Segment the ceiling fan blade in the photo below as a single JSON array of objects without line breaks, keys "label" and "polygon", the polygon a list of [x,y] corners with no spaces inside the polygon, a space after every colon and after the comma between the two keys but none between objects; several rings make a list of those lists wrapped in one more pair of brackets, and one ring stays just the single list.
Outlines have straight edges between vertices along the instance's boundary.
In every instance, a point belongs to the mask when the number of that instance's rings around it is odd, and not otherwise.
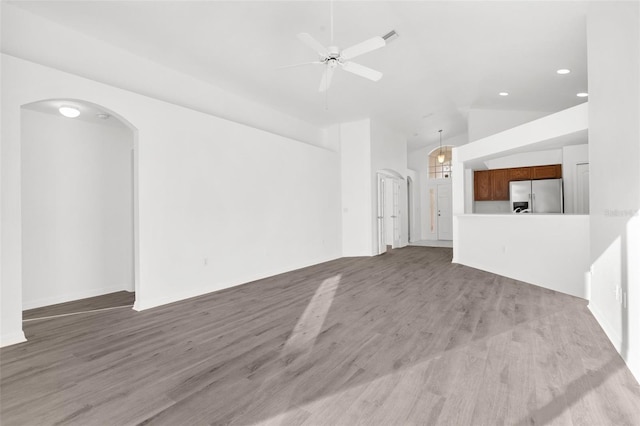
[{"label": "ceiling fan blade", "polygon": [[298,39],[308,46],[314,50],[320,55],[324,57],[328,56],[328,50],[320,43],[310,35],[307,33],[301,33],[297,35]]},{"label": "ceiling fan blade", "polygon": [[328,65],[327,66],[321,80],[318,91],[321,92],[328,90],[329,86],[330,86],[333,74],[335,70],[335,67]]},{"label": "ceiling fan blade", "polygon": [[343,59],[347,60],[352,59],[358,56],[369,52],[385,46],[386,44],[385,40],[381,37],[377,36],[372,38],[348,48],[343,50],[340,55]]},{"label": "ceiling fan blade", "polygon": [[344,70],[363,77],[373,81],[377,81],[381,79],[383,75],[383,73],[373,69],[364,66],[353,62],[346,62],[342,64]]},{"label": "ceiling fan blade", "polygon": [[321,64],[324,62],[318,61],[314,61],[310,62],[307,62],[289,65],[282,66],[275,68],[278,69],[283,69],[296,67],[313,64]]}]

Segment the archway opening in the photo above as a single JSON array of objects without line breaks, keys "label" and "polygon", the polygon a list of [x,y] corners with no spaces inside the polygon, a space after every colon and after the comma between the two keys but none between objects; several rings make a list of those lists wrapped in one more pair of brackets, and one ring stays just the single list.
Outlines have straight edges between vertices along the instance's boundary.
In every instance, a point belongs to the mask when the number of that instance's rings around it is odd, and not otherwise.
[{"label": "archway opening", "polygon": [[29,321],[54,316],[75,314],[88,311],[127,307],[134,305],[137,281],[136,212],[136,129],[120,116],[104,107],[85,101],[66,99],[50,99],[23,105],[21,109],[21,144],[22,270],[23,320]]}]

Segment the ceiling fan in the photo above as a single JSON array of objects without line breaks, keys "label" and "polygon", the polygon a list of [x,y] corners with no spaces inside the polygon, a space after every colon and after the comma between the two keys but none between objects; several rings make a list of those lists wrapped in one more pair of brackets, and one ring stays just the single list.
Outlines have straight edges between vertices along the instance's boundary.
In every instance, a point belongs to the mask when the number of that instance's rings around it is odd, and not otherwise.
[{"label": "ceiling fan", "polygon": [[397,36],[396,32],[392,31],[382,37],[378,36],[369,39],[348,48],[342,50],[338,47],[333,45],[333,2],[331,2],[331,46],[326,47],[319,42],[308,33],[300,33],[296,37],[319,55],[319,59],[316,61],[282,67],[283,68],[293,67],[310,64],[323,64],[325,68],[318,90],[321,92],[328,90],[334,73],[337,68],[341,68],[346,71],[373,81],[377,81],[381,79],[383,75],[381,72],[359,64],[349,61],[352,59],[385,46],[388,40]]}]

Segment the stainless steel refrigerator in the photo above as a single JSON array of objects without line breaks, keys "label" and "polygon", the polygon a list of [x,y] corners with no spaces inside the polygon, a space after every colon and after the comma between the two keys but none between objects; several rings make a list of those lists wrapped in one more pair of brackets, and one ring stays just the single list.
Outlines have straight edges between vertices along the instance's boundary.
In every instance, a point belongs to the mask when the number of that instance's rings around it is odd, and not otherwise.
[{"label": "stainless steel refrigerator", "polygon": [[563,186],[562,179],[542,179],[544,180],[510,181],[510,208],[513,213],[563,213]]}]

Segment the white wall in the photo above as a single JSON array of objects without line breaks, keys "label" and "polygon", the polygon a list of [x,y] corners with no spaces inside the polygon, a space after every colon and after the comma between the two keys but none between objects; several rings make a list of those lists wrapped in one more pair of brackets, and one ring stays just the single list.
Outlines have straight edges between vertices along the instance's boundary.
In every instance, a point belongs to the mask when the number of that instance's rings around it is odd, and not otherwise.
[{"label": "white wall", "polygon": [[370,240],[371,228],[374,223],[372,205],[373,193],[376,189],[371,180],[371,130],[369,119],[340,124],[341,193],[342,211],[342,256],[369,256],[373,253]]},{"label": "white wall", "polygon": [[588,297],[584,277],[589,267],[589,218],[585,215],[508,215],[466,215],[458,217],[458,237],[456,262],[462,264],[583,298]]},{"label": "white wall", "polygon": [[[603,328],[634,374],[640,381],[640,260],[640,132],[638,118],[640,114],[640,8],[638,2],[593,2],[590,7],[587,24],[589,82],[589,132],[591,247],[592,277],[590,308]],[[616,296],[616,288],[627,294],[628,301],[626,310]]]},{"label": "white wall", "polygon": [[412,182],[411,187],[411,194],[410,194],[412,202],[411,206],[409,227],[410,233],[410,238],[408,238],[408,242],[419,241],[420,239],[421,220],[420,213],[420,193],[419,189],[418,174],[416,171],[408,169],[407,172],[407,178],[410,178]]},{"label": "white wall", "polygon": [[427,187],[428,183],[428,157],[431,147],[425,147],[420,149],[409,152],[407,158],[408,167],[415,172],[415,185],[417,194],[415,199],[416,215],[419,219],[416,223],[414,235],[412,238],[413,242],[427,239],[428,233],[428,220],[427,216],[428,212],[428,191]]},{"label": "white wall", "polygon": [[562,168],[564,192],[564,209],[566,214],[574,214],[577,197],[577,175],[576,166],[580,163],[589,163],[588,144],[584,144],[582,145],[571,145],[562,148]]},{"label": "white wall", "polygon": [[95,124],[61,116],[23,109],[21,117],[22,201],[22,254],[23,310],[122,290],[133,291],[133,240],[132,167],[133,132],[127,128]]},{"label": "white wall", "polygon": [[20,106],[40,100],[66,98],[84,100],[117,112],[137,128],[138,183],[138,219],[139,281],[136,286],[137,309],[143,309],[336,258],[341,255],[340,180],[340,161],[338,153],[79,77],[3,54],[2,59],[2,323],[2,345],[14,343],[21,340],[22,279],[21,272],[20,128]]},{"label": "white wall", "polygon": [[2,52],[24,59],[111,85],[120,88],[189,108],[311,144],[328,147],[324,132],[319,127],[276,110],[265,104],[246,98],[187,74],[135,55],[127,51],[36,15],[3,1],[0,5],[2,9]]},{"label": "white wall", "polygon": [[583,103],[578,105],[501,132],[481,139],[465,145],[458,147],[458,162],[466,162],[474,160],[485,160],[491,158],[495,158],[497,154],[508,155],[526,151],[535,151],[547,148],[550,143],[557,145],[559,141],[564,142],[561,146],[582,138],[588,127],[589,114],[588,103]]},{"label": "white wall", "polygon": [[489,109],[470,109],[468,116],[468,140],[471,142],[500,132],[540,118],[549,114],[549,112],[537,111],[498,110]]},{"label": "white wall", "polygon": [[562,149],[555,149],[551,150],[536,151],[513,154],[484,161],[484,162],[488,169],[514,168],[521,167],[525,167],[555,164],[561,164],[563,160]]}]

